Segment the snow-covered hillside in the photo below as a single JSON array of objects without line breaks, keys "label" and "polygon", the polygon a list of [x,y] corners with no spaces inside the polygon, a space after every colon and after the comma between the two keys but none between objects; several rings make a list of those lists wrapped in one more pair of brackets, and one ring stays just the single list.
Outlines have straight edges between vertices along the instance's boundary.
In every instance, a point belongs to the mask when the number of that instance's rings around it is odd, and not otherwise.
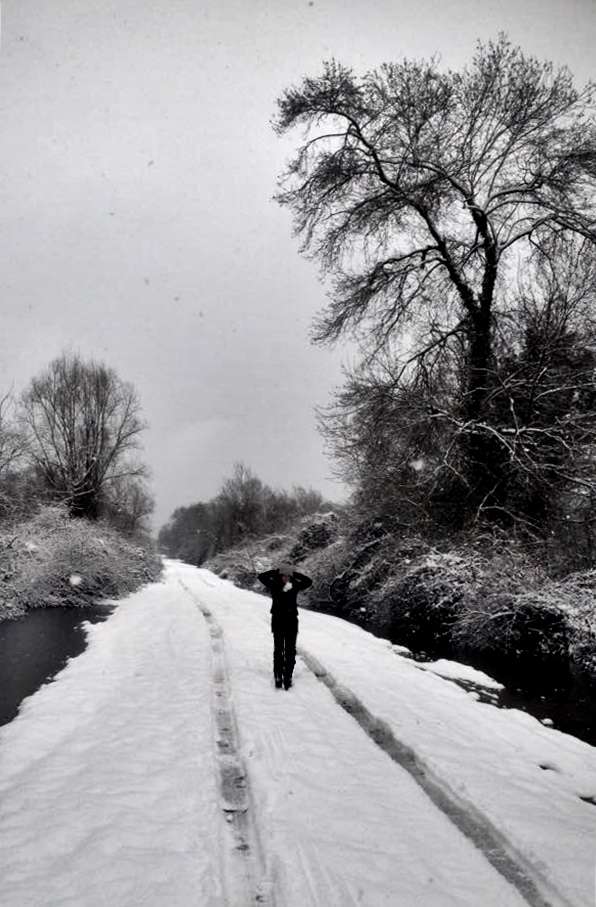
[{"label": "snow-covered hillside", "polygon": [[289,907],[330,907],[544,905],[592,905],[596,825],[596,752],[586,744],[546,727],[522,712],[494,710],[437,673],[453,673],[454,666],[422,667],[403,657],[396,648],[339,619],[301,611],[298,662],[291,691],[273,689],[267,598],[239,590],[209,572],[170,561],[163,579],[124,600],[107,622],[89,627],[90,647],[49,684],[25,702],[17,719],[0,731],[0,873],[3,907],[125,907],[142,904],[151,907],[238,907],[257,903]]}]

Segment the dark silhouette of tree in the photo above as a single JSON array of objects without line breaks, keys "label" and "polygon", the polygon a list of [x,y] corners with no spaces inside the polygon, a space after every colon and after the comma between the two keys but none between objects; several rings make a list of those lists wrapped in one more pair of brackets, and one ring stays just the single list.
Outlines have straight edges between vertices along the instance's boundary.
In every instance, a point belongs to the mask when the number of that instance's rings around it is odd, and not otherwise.
[{"label": "dark silhouette of tree", "polygon": [[235,463],[232,475],[223,482],[221,489],[215,500],[215,508],[219,516],[215,544],[218,551],[231,547],[246,537],[257,534],[263,530],[263,520],[264,486],[262,482],[248,467],[241,463]]},{"label": "dark silhouette of tree", "polygon": [[23,472],[25,444],[25,439],[22,431],[17,426],[14,415],[14,402],[11,394],[7,393],[0,400],[0,520],[8,520],[16,518],[23,508],[25,496],[18,477]]},{"label": "dark silhouette of tree", "polygon": [[[440,420],[450,454],[432,487],[436,493],[453,481],[462,518],[505,513],[511,450],[493,424],[500,333],[512,331],[520,300],[511,278],[516,270],[544,264],[544,249],[560,244],[551,266],[565,268],[565,246],[589,260],[596,240],[596,126],[590,111],[594,86],[576,90],[570,73],[527,56],[501,35],[497,41],[479,45],[471,65],[460,72],[441,71],[436,61],[387,64],[359,78],[337,62],[325,63],[323,74],[286,91],[280,99],[275,127],[282,134],[296,126],[305,126],[308,133],[282,179],[278,200],[293,211],[297,233],[303,237],[303,249],[316,258],[332,281],[331,302],[316,323],[315,340],[328,343],[350,333],[361,342],[365,359],[358,379],[350,384],[349,406],[365,386],[384,387],[385,404],[422,412],[427,429]],[[433,432],[413,432],[432,451]]]},{"label": "dark silhouette of tree", "polygon": [[148,534],[150,530],[150,524],[149,519],[154,510],[155,503],[146,483],[141,475],[115,477],[102,492],[100,511],[102,519],[106,520],[117,529],[126,535]]},{"label": "dark silhouette of tree", "polygon": [[300,517],[332,507],[318,492],[295,485],[291,492],[274,490],[260,480],[249,467],[240,462],[235,464],[232,475],[225,479],[218,494],[208,502],[199,502],[187,507],[178,508],[167,523],[160,530],[158,538],[160,547],[169,555],[180,558],[191,563],[200,564],[217,553],[241,544],[256,537],[282,531]]},{"label": "dark silhouette of tree", "polygon": [[6,474],[14,469],[22,459],[25,444],[23,434],[19,430],[12,415],[13,401],[11,394],[6,393],[0,400],[0,482]]},{"label": "dark silhouette of tree", "polygon": [[83,361],[78,355],[64,355],[52,362],[42,374],[33,379],[22,399],[21,418],[28,442],[28,455],[52,495],[66,503],[72,515],[95,519],[100,515],[102,498],[110,483],[143,476],[145,469],[130,458],[138,447],[139,436],[144,427],[139,400],[133,387],[119,378],[114,371],[99,363]]},{"label": "dark silhouette of tree", "polygon": [[[577,519],[586,520],[596,493],[596,463],[593,453],[596,446],[596,256],[586,254],[582,241],[572,244],[560,238],[546,248],[536,249],[531,268],[524,273],[514,304],[493,341],[495,353],[492,367],[487,370],[487,396],[483,428],[494,440],[494,459],[484,467],[493,482],[492,493],[479,503],[473,517],[497,517],[508,524],[521,523],[538,534]],[[322,414],[322,427],[345,475],[357,488],[357,502],[412,528],[431,528],[436,521],[453,526],[467,509],[466,463],[459,440],[467,426],[458,409],[458,388],[465,365],[465,347],[451,343],[404,379],[401,363],[384,356],[353,371],[331,406]]]}]

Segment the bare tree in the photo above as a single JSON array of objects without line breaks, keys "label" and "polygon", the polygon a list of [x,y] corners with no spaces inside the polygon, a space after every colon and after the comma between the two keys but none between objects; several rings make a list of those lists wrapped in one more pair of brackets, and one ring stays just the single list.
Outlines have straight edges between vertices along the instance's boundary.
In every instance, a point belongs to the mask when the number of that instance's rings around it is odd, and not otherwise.
[{"label": "bare tree", "polygon": [[8,471],[14,469],[22,458],[25,444],[23,435],[18,429],[14,421],[11,417],[12,397],[7,392],[0,400],[0,482]]},{"label": "bare tree", "polygon": [[[472,517],[497,517],[508,524],[523,523],[534,533],[552,529],[555,522],[585,521],[596,497],[596,322],[596,254],[584,252],[585,241],[561,238],[537,249],[519,285],[514,307],[503,314],[493,341],[495,359],[486,374],[487,392],[484,421],[475,425],[494,439],[493,459],[485,468],[492,481],[491,494],[479,500]],[[385,353],[351,372],[332,405],[322,413],[322,427],[345,475],[358,487],[361,504],[397,516],[397,521],[420,528],[438,520],[453,524],[466,509],[465,438],[471,426],[458,407],[458,388],[465,370],[465,346],[453,337],[404,378],[402,364]]]},{"label": "bare tree", "polygon": [[304,240],[303,249],[318,259],[333,283],[330,305],[316,323],[315,340],[329,343],[350,331],[363,342],[367,362],[375,368],[389,345],[394,384],[445,362],[444,351],[457,351],[451,377],[456,381],[458,433],[462,485],[471,511],[498,501],[494,464],[503,461],[503,448],[490,423],[498,333],[512,308],[511,277],[532,256],[536,244],[545,246],[556,237],[585,238],[584,251],[596,242],[596,127],[591,111],[593,85],[577,91],[569,72],[528,57],[501,35],[497,41],[479,45],[471,65],[461,72],[441,71],[436,61],[387,64],[361,78],[336,62],[327,63],[320,78],[308,78],[282,95],[275,125],[280,134],[300,124],[310,130],[282,179],[278,200],[294,212],[296,229]]},{"label": "bare tree", "polygon": [[236,462],[231,476],[224,481],[216,499],[217,510],[220,516],[219,535],[221,548],[230,547],[248,536],[264,531],[264,503],[265,487],[262,482],[251,469],[241,462]]},{"label": "bare tree", "polygon": [[10,519],[18,511],[20,502],[14,488],[16,479],[15,474],[23,462],[25,443],[24,435],[18,428],[13,417],[13,399],[11,394],[7,393],[0,400],[0,519]]},{"label": "bare tree", "polygon": [[131,460],[131,453],[138,448],[139,435],[145,426],[136,392],[131,385],[120,380],[114,371],[93,361],[85,362],[77,355],[64,355],[52,362],[46,371],[32,381],[22,400],[22,422],[28,437],[28,453],[50,491],[66,502],[72,514],[95,519],[99,516],[102,493],[111,482],[143,475],[143,467]]},{"label": "bare tree", "polygon": [[232,475],[224,480],[218,494],[208,502],[199,502],[187,507],[179,507],[159,532],[159,544],[169,554],[198,564],[221,551],[244,544],[249,560],[253,559],[254,549],[252,541],[259,536],[275,532],[282,532],[301,517],[334,506],[314,490],[295,485],[291,492],[273,489],[261,481],[251,468],[238,461],[234,466]]},{"label": "bare tree", "polygon": [[113,479],[102,493],[101,508],[101,516],[118,529],[128,535],[134,535],[140,533],[148,533],[150,529],[149,519],[154,510],[155,503],[139,469],[139,474],[132,476],[126,476]]}]

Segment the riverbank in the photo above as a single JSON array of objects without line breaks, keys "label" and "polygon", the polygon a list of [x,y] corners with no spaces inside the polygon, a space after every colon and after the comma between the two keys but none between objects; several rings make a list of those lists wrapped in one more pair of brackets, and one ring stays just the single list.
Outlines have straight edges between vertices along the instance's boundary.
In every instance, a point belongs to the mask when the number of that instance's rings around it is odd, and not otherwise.
[{"label": "riverbank", "polygon": [[205,565],[243,588],[263,592],[255,573],[286,560],[313,578],[313,587],[300,598],[304,607],[343,618],[395,644],[405,645],[421,660],[449,659],[471,666],[494,677],[507,690],[499,703],[504,707],[522,708],[539,718],[552,719],[558,728],[596,744],[596,718],[592,705],[596,679],[596,570],[551,579],[545,565],[514,540],[502,537],[479,538],[462,536],[445,539],[435,545],[419,537],[405,537],[388,532],[381,522],[355,525],[333,513],[319,515],[282,535],[272,535],[218,555]]},{"label": "riverbank", "polygon": [[18,713],[21,703],[35,692],[44,684],[49,682],[67,665],[68,661],[82,653],[87,646],[87,634],[84,627],[85,623],[93,624],[105,621],[114,610],[115,605],[104,603],[89,607],[39,608],[28,612],[19,618],[0,622],[0,726],[13,720]]},{"label": "riverbank", "polygon": [[[532,903],[588,904],[593,890],[593,853],[595,753],[591,748],[520,713],[490,709],[445,679],[420,669],[388,644],[347,623],[313,612],[302,612],[299,642],[314,668],[299,658],[291,691],[274,689],[267,599],[236,589],[205,571],[168,563],[162,581],[125,599],[108,621],[89,628],[89,647],[25,705],[17,719],[0,730],[0,871],[3,907],[69,902],[101,907],[107,900],[117,905],[220,903],[254,903],[267,895],[289,907],[425,903],[429,907],[526,904],[493,867],[504,846],[544,895]],[[220,744],[236,740],[230,729],[239,728],[244,776],[231,805],[221,781],[230,778],[230,752]],[[469,829],[494,830],[482,849],[445,816],[444,806],[458,803],[471,814]],[[381,749],[392,741],[415,758],[406,772]],[[232,721],[221,725],[221,679],[213,653],[226,660],[225,704]],[[255,884],[247,895],[233,884],[248,860]],[[375,718],[371,738],[345,710]],[[445,796],[438,806],[421,787],[431,781]],[[235,838],[239,824],[256,836]]]},{"label": "riverbank", "polygon": [[121,597],[158,578],[163,567],[150,539],[125,537],[105,523],[70,518],[64,507],[44,506],[29,520],[0,528],[0,621],[21,616],[31,610],[43,607],[87,607],[102,599]]}]

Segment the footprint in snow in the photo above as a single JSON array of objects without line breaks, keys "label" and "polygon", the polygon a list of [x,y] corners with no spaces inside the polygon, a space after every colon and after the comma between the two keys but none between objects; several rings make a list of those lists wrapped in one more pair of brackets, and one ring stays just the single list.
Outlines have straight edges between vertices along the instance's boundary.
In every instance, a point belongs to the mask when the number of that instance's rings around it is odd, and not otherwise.
[{"label": "footprint in snow", "polygon": [[557,766],[551,763],[540,763],[539,766],[542,770],[549,771],[553,771],[561,774],[561,769]]}]

